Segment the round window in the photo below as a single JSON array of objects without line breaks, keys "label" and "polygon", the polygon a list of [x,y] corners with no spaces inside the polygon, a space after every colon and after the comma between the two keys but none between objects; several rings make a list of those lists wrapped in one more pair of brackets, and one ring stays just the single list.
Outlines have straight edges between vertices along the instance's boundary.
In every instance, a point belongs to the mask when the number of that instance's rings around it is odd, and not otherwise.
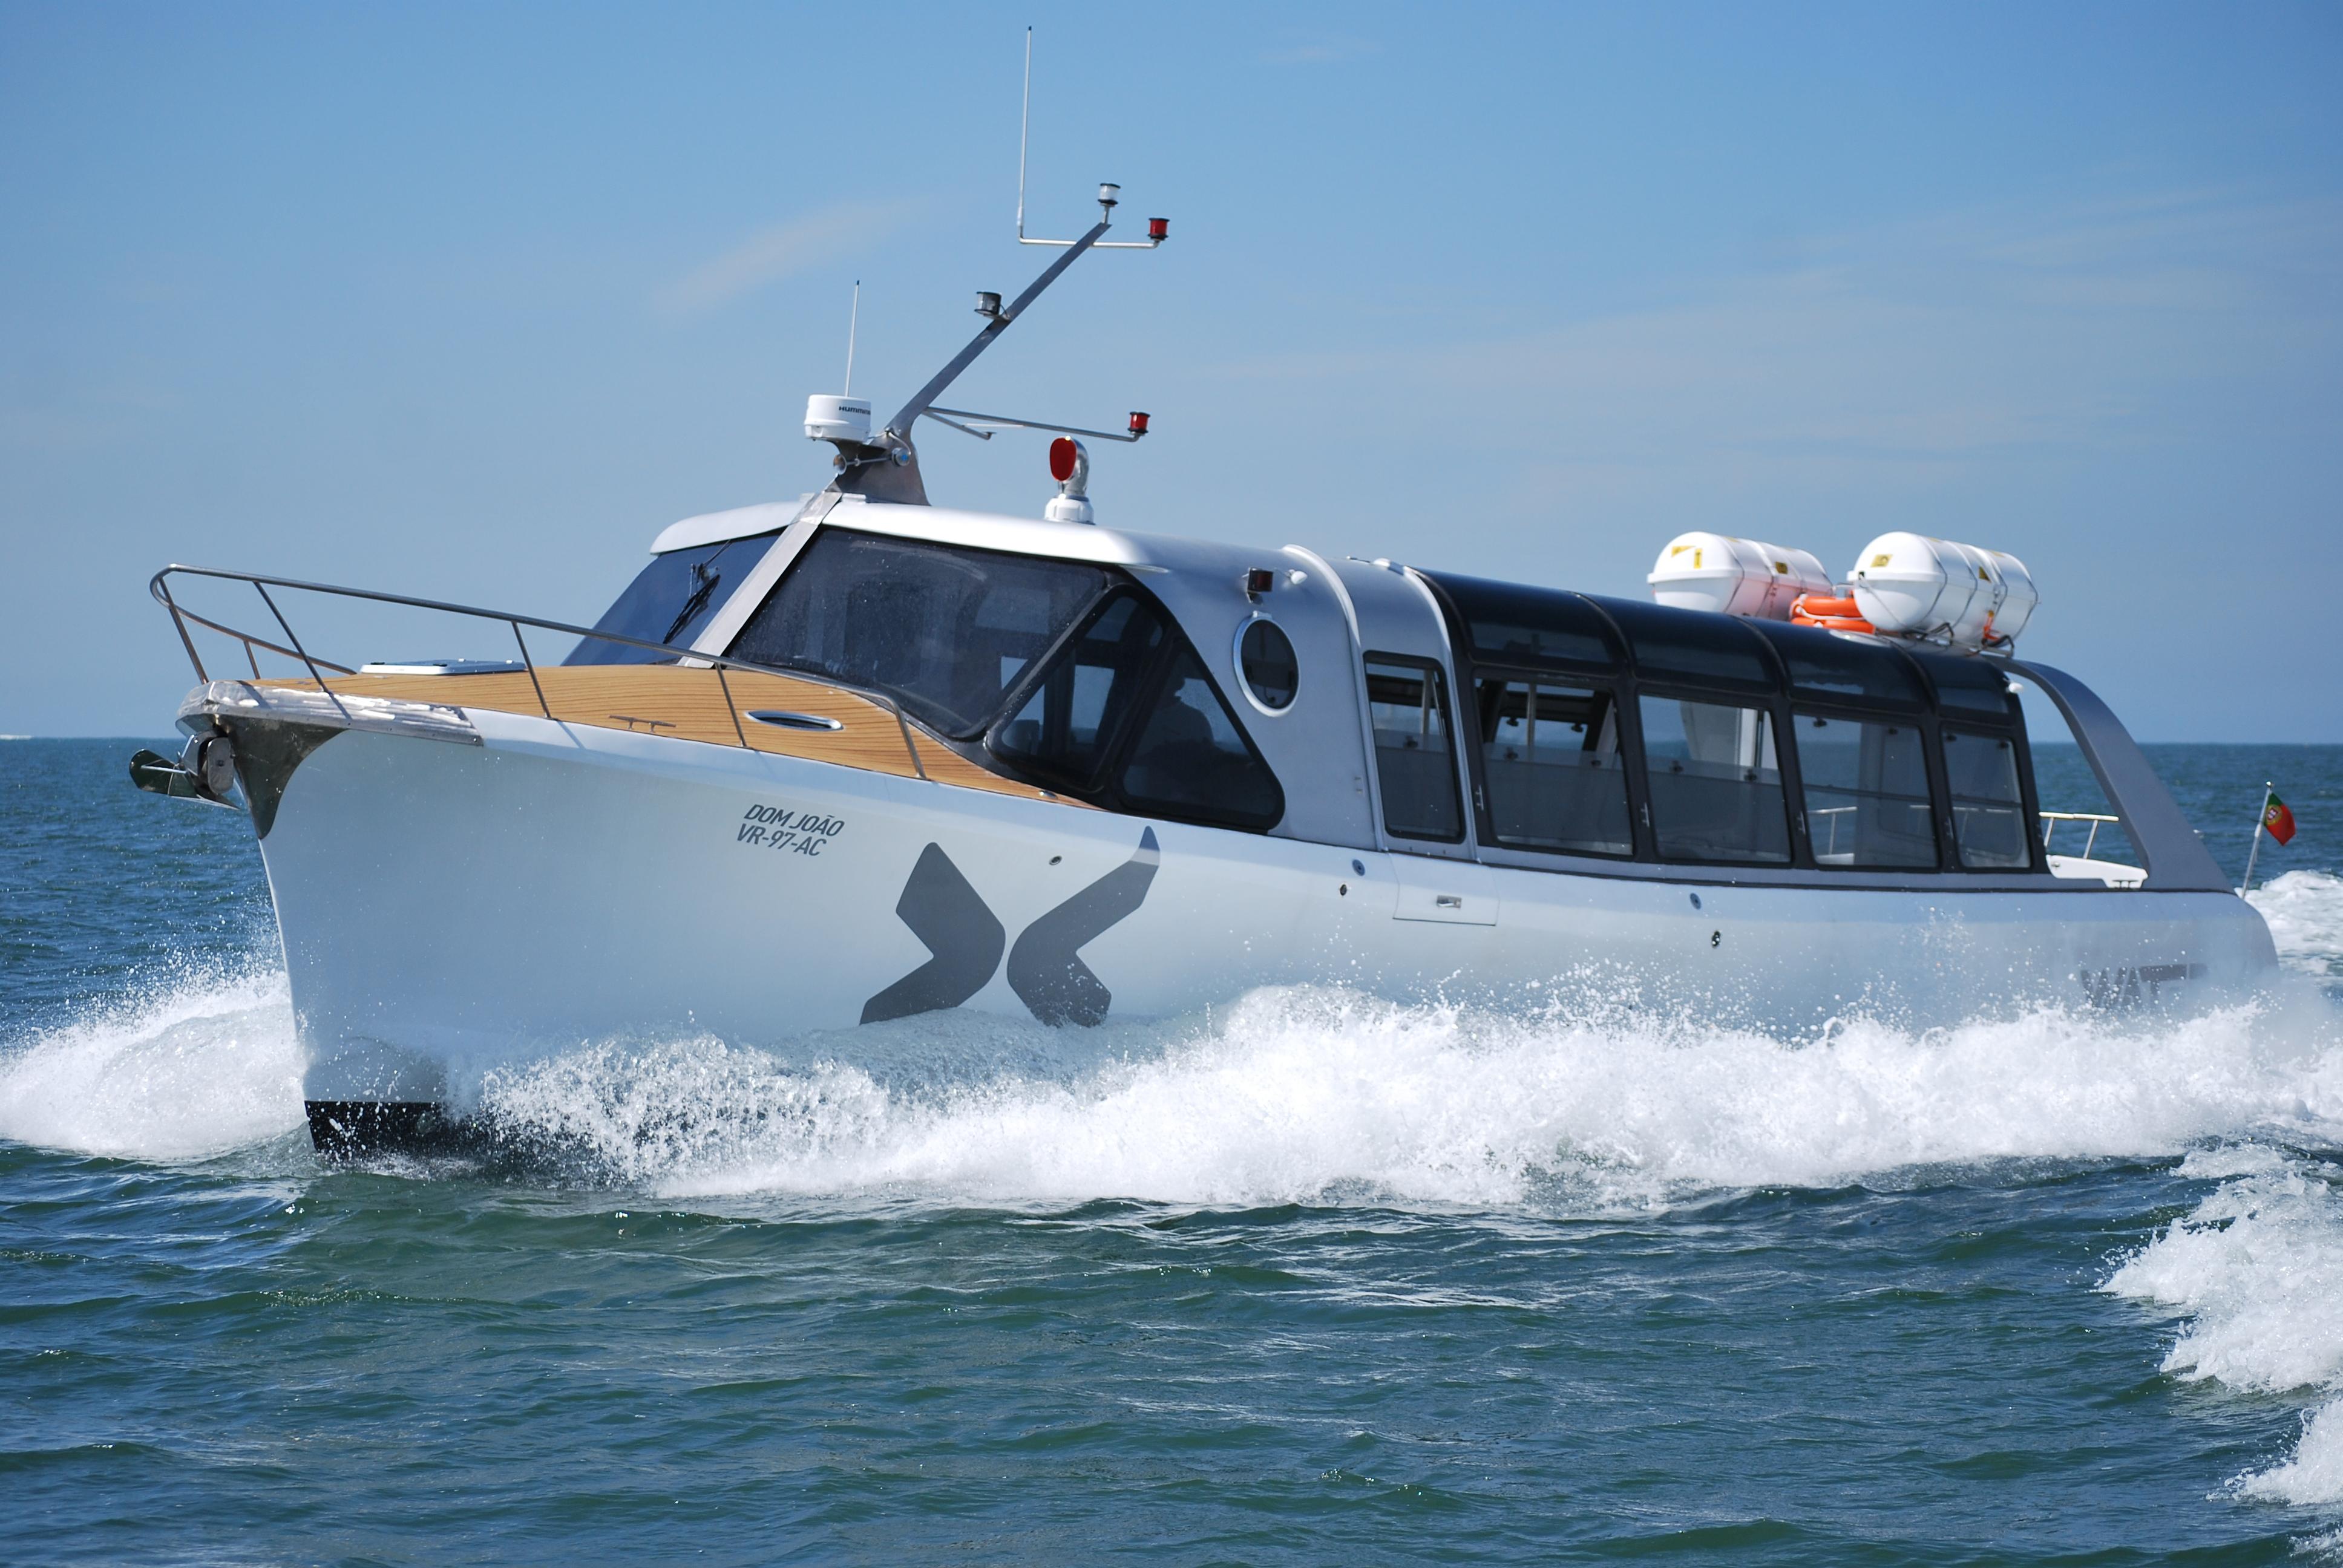
[{"label": "round window", "polygon": [[1298,686],[1298,662],[1292,645],[1282,629],[1268,618],[1256,618],[1245,623],[1238,640],[1239,672],[1250,698],[1262,708],[1272,712],[1282,711],[1293,702]]}]

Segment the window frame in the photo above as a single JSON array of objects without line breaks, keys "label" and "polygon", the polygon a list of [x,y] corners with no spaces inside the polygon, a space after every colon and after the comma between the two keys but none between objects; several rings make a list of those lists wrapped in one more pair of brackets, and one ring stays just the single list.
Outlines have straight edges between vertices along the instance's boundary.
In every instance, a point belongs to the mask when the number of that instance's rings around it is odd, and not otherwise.
[{"label": "window frame", "polygon": [[1930,839],[1936,859],[1928,866],[1842,865],[1824,863],[1812,847],[1812,829],[1807,818],[1806,789],[1801,766],[1799,791],[1794,809],[1799,835],[1807,839],[1806,850],[1816,870],[1845,875],[1937,875],[1957,864],[1948,832],[1950,801],[1941,752],[1941,729],[1930,713],[1914,714],[1908,709],[1826,703],[1793,695],[1789,714],[1794,751],[1799,743],[1796,724],[1803,718],[1856,724],[1909,723],[1919,734],[1930,823]]},{"label": "window frame", "polygon": [[[1411,843],[1460,845],[1478,841],[1474,807],[1482,793],[1478,773],[1461,755],[1467,749],[1461,744],[1454,689],[1448,684],[1451,673],[1437,658],[1363,648],[1360,667],[1361,696],[1368,726],[1370,758],[1375,775],[1376,829],[1384,838]],[[1428,673],[1439,686],[1448,729],[1451,783],[1455,789],[1457,831],[1448,836],[1403,832],[1391,829],[1385,803],[1379,746],[1373,742],[1373,701],[1366,666],[1377,662],[1411,668]]]},{"label": "window frame", "polygon": [[[1475,696],[1474,720],[1476,729],[1468,767],[1477,841],[1490,848],[1528,854],[1582,857],[1615,863],[1642,860],[1646,835],[1634,769],[1641,759],[1629,754],[1641,747],[1625,709],[1633,700],[1617,679],[1584,675],[1562,667],[1541,668],[1473,662],[1466,668]],[[1627,795],[1630,848],[1624,851],[1566,849],[1508,840],[1498,834],[1488,796],[1484,739],[1478,733],[1480,722],[1478,690],[1483,680],[1572,686],[1602,695],[1610,701],[1619,741],[1619,769]]]},{"label": "window frame", "polygon": [[[1959,718],[1947,725],[1940,725],[1931,750],[1931,766],[1939,775],[1942,806],[1940,836],[1945,841],[1943,864],[1947,873],[1972,876],[2013,876],[2048,872],[2047,856],[2041,840],[2042,825],[2030,753],[2021,717],[2006,727]],[[1974,739],[2003,739],[2011,742],[2019,787],[2021,820],[2028,861],[2026,867],[1969,867],[1960,856],[1955,802],[1949,781],[1949,762],[1943,753],[1943,733],[1946,729]]]},{"label": "window frame", "polygon": [[[1250,706],[1264,717],[1274,720],[1292,714],[1302,692],[1302,659],[1290,633],[1271,615],[1256,609],[1239,621],[1231,641],[1231,668],[1234,683]],[[1256,624],[1266,623],[1285,643],[1292,657],[1295,669],[1293,693],[1282,706],[1272,707],[1260,698],[1245,673],[1243,643]]]},{"label": "window frame", "polygon": [[[1663,865],[1718,867],[1750,871],[1816,869],[1805,822],[1803,778],[1797,771],[1794,739],[1788,749],[1782,745],[1788,712],[1785,700],[1765,701],[1747,688],[1696,688],[1672,678],[1664,681],[1634,683],[1633,687],[1635,743],[1634,768],[1642,781],[1642,793],[1634,813],[1651,843],[1653,862]],[[1653,795],[1641,717],[1641,702],[1645,699],[1693,703],[1764,712],[1769,719],[1783,798],[1785,832],[1789,852],[1785,859],[1715,859],[1668,856],[1658,850],[1658,825],[1651,816]]]},{"label": "window frame", "polygon": [[[1775,623],[1753,623],[1744,630],[1764,649],[1763,661],[1773,673],[1771,689],[1761,692],[1739,682],[1707,682],[1671,673],[1663,678],[1646,678],[1635,661],[1633,640],[1613,615],[1604,596],[1569,593],[1610,625],[1618,658],[1608,668],[1565,659],[1536,662],[1479,657],[1460,603],[1435,573],[1420,574],[1442,608],[1449,630],[1457,689],[1476,691],[1481,678],[1548,679],[1608,692],[1617,706],[1635,848],[1632,857],[1502,843],[1494,834],[1477,732],[1463,759],[1478,844],[1510,856],[1614,866],[1626,863],[1707,868],[1757,880],[1788,870],[1873,880],[1983,876],[2019,877],[2045,874],[2048,869],[2039,843],[2038,799],[2024,714],[2014,706],[2006,722],[1966,709],[1946,710],[1926,662],[1894,642],[1880,646],[1911,670],[1927,706],[1917,712],[1905,703],[1796,686],[1769,629]],[[1766,709],[1772,715],[1792,843],[1789,863],[1663,859],[1650,813],[1651,795],[1639,699],[1646,694]],[[1795,727],[1800,710],[1823,718],[1861,722],[1886,719],[1916,725],[1922,734],[1937,855],[1936,869],[1825,867],[1815,859]],[[2027,868],[1969,869],[1960,859],[1941,732],[1947,721],[1956,729],[2003,735],[2016,745],[2031,863]]]},{"label": "window frame", "polygon": [[[1251,735],[1210,667],[1171,610],[1141,584],[1126,577],[1103,591],[1034,659],[1005,693],[1002,702],[974,739],[974,745],[995,768],[1021,781],[1122,814],[1242,832],[1267,834],[1286,819],[1287,802],[1282,781]],[[1130,598],[1158,618],[1165,635],[1130,697],[1130,713],[1151,716],[1183,652],[1191,656],[1249,755],[1269,780],[1277,803],[1273,815],[1260,822],[1162,810],[1152,804],[1136,805],[1121,791],[1121,779],[1132,749],[1146,728],[1144,719],[1124,722],[1099,759],[1094,784],[1078,784],[995,749],[995,737],[1019,715],[1056,664],[1118,600]]]}]

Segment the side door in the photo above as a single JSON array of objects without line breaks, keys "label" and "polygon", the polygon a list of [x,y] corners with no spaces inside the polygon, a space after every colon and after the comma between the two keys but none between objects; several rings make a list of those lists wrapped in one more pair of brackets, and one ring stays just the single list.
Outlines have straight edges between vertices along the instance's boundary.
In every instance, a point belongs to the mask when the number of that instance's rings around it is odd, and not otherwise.
[{"label": "side door", "polygon": [[1388,563],[1350,560],[1334,564],[1357,620],[1364,698],[1360,717],[1373,766],[1371,785],[1378,844],[1387,854],[1397,885],[1394,919],[1493,927],[1502,914],[1495,876],[1477,860],[1464,754],[1467,719],[1459,708],[1445,623],[1428,590],[1403,568]]}]

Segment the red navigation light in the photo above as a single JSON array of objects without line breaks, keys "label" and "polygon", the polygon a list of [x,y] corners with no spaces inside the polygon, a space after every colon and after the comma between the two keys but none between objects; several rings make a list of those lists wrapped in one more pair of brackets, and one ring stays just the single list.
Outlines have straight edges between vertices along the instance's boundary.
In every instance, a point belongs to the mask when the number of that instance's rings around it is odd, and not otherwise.
[{"label": "red navigation light", "polygon": [[1141,437],[1148,433],[1150,415],[1142,411],[1131,411],[1129,416],[1128,431],[1132,437]]},{"label": "red navigation light", "polygon": [[1078,449],[1077,443],[1071,438],[1061,437],[1052,441],[1050,449],[1050,468],[1052,477],[1061,484],[1070,479],[1074,471]]},{"label": "red navigation light", "polygon": [[1151,217],[1148,226],[1148,237],[1154,242],[1161,242],[1168,238],[1168,217]]},{"label": "red navigation light", "polygon": [[1244,589],[1249,597],[1255,598],[1272,591],[1274,585],[1274,572],[1268,568],[1251,568],[1246,572],[1244,579]]}]

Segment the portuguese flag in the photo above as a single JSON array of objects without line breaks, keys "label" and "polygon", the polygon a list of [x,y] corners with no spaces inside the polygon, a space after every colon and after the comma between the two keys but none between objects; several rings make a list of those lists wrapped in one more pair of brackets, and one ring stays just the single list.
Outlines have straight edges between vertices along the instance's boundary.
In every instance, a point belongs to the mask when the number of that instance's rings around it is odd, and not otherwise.
[{"label": "portuguese flag", "polygon": [[2260,824],[2280,846],[2288,845],[2296,833],[2296,824],[2290,809],[2271,791],[2267,798]]}]

